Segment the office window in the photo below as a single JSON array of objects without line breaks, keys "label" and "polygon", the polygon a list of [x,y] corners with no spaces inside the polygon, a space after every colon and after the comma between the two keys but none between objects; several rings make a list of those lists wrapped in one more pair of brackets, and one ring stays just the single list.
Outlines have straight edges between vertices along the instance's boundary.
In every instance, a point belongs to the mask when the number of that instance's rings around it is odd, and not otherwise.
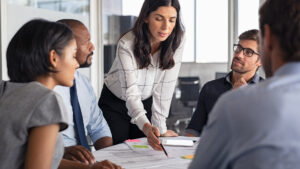
[{"label": "office window", "polygon": [[[183,55],[183,62],[198,62],[203,63],[216,62],[220,62],[222,63],[227,62],[228,58],[228,2],[223,0],[217,0],[218,6],[215,2],[203,0],[179,0],[181,5],[181,15],[183,23],[185,27],[186,33],[186,38],[185,47]],[[133,15],[137,16],[139,13],[144,0],[122,0],[122,15]],[[217,51],[219,52],[212,52]]]},{"label": "office window", "polygon": [[238,35],[239,35],[245,31],[247,30],[254,29],[259,29],[258,23],[259,15],[258,17],[259,3],[261,1],[257,0],[246,1],[244,0],[239,0],[238,3]]},{"label": "office window", "polygon": [[144,0],[122,0],[122,15],[129,15],[138,16],[142,7]]},{"label": "office window", "polygon": [[88,0],[8,0],[8,3],[11,4],[18,5],[27,6],[45,9],[56,11],[64,12],[69,13],[78,14],[86,16],[90,15],[89,14],[89,5],[90,1]]},{"label": "office window", "polygon": [[[185,32],[186,39],[185,44],[185,48],[183,52],[183,58],[182,58],[184,62],[194,62],[195,58],[195,49],[194,45],[195,39],[195,9],[194,11],[195,1],[193,0],[179,0],[181,7],[181,17],[183,24],[184,24],[186,33]],[[122,15],[129,15],[138,16],[142,7],[144,0],[123,0],[122,3]]]},{"label": "office window", "polygon": [[114,60],[116,52],[116,47],[117,43],[121,36],[123,34],[132,28],[143,4],[144,0],[111,0],[109,1],[102,1],[102,25],[103,43],[104,53],[103,51],[104,61],[104,73],[108,73],[109,70]]},{"label": "office window", "polygon": [[[103,23],[102,28],[103,32],[104,58],[104,72],[107,73],[110,68],[115,56],[116,44],[122,34],[130,29],[134,25],[135,21],[139,14],[143,4],[144,0],[112,0],[108,1],[102,1]],[[186,42],[183,57],[184,62],[195,62],[195,28],[195,12],[194,8],[195,4],[195,0],[179,0],[181,4],[181,14],[182,20],[186,30]]]},{"label": "office window", "polygon": [[[79,20],[89,27],[90,11],[89,5],[90,1],[88,0],[7,0],[7,3],[3,3],[5,4],[6,11],[1,11],[4,17],[1,21],[2,28],[2,41],[1,48],[6,50],[9,42],[13,36],[22,25],[28,21],[35,18],[41,18],[53,21],[57,21],[59,19],[67,18],[71,18]],[[5,80],[9,79],[7,75],[6,63],[5,52],[2,51],[2,55],[1,60],[3,66],[2,67],[0,73],[2,73],[2,79]],[[90,69],[81,69],[80,72],[87,76],[87,77],[91,77]]]},{"label": "office window", "polygon": [[[195,60],[195,9],[194,11],[195,5],[195,0],[179,0],[181,7],[181,17],[183,24],[185,28],[185,39],[186,37],[185,45],[182,58],[183,62],[194,62]],[[122,15],[131,15],[138,16],[142,7],[144,0],[123,0],[122,7]]]},{"label": "office window", "polygon": [[201,0],[196,0],[196,62],[201,63],[221,62],[223,63],[228,61],[228,1],[220,0],[215,1]]},{"label": "office window", "polygon": [[195,60],[195,0],[180,0],[181,10],[181,15],[183,24],[185,28],[185,44],[182,59],[183,62],[194,62]]}]

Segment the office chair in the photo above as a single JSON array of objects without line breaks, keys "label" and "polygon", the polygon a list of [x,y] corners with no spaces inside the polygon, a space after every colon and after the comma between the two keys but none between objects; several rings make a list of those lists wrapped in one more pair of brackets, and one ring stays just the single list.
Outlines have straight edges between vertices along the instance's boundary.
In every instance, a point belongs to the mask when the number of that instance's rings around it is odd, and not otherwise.
[{"label": "office chair", "polygon": [[178,83],[174,94],[175,96],[172,100],[172,104],[170,112],[170,118],[171,128],[173,128],[177,133],[181,133],[181,130],[186,128],[185,127],[187,126],[196,107],[200,89],[201,87],[200,82],[200,78],[195,76],[191,76],[193,77],[179,77],[178,79]]},{"label": "office chair", "polygon": [[190,107],[192,108],[196,106],[198,97],[199,96],[200,84],[200,78],[195,76],[191,76],[193,77],[179,77],[178,80],[178,86],[181,92],[181,96],[180,99],[184,106],[186,107]]}]

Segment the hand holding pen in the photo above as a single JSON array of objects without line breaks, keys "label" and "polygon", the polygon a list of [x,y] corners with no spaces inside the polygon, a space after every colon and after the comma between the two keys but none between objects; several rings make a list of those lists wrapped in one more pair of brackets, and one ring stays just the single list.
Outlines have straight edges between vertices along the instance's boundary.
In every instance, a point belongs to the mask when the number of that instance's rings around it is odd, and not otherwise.
[{"label": "hand holding pen", "polygon": [[165,149],[163,145],[162,144],[161,142],[160,145],[164,152],[167,157],[168,157],[168,154]]},{"label": "hand holding pen", "polygon": [[159,139],[158,140],[158,135],[159,137],[160,133],[157,127],[155,127],[148,123],[146,123],[143,128],[144,133],[147,137],[148,142],[151,147],[156,150],[163,151],[164,151],[165,154],[168,158],[168,155],[164,147],[161,143]]},{"label": "hand holding pen", "polygon": [[157,136],[160,136],[160,133],[157,127],[152,126],[150,123],[146,123],[143,128],[143,131],[146,136],[147,136],[147,140],[150,146],[155,150],[163,151],[162,147],[160,146],[160,142]]}]

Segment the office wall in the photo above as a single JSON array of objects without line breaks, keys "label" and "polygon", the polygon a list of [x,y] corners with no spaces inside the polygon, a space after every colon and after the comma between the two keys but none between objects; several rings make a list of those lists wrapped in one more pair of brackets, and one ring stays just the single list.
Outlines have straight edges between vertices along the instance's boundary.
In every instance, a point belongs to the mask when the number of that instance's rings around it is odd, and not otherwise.
[{"label": "office wall", "polygon": [[[228,67],[227,63],[182,63],[181,68],[179,74],[179,76],[184,76],[182,77],[189,76],[199,76],[200,78],[201,84],[202,86],[207,82],[215,79],[215,73],[218,72],[228,72],[227,67],[228,69]],[[264,78],[265,78],[265,73],[262,67],[260,67],[258,71],[258,74]],[[228,64],[231,65],[231,64],[232,63]]]},{"label": "office wall", "polygon": [[[2,80],[2,56],[1,58],[2,54],[2,26],[3,28],[2,24],[0,24],[0,80]],[[1,20],[2,22],[2,11],[1,13],[2,9],[2,4],[0,0],[0,23],[2,23]]]},{"label": "office wall", "polygon": [[267,0],[260,0],[260,5],[261,5]]},{"label": "office wall", "polygon": [[[5,55],[7,46],[10,40],[19,28],[26,22],[32,19],[37,18],[42,18],[54,21],[64,18],[72,18],[77,19],[81,21],[86,25],[89,25],[89,18],[86,16],[79,15],[60,12],[43,9],[40,9],[31,7],[8,4],[4,4],[6,5],[6,9],[5,16],[2,16],[2,18],[5,17],[5,19],[3,23],[1,19],[1,24],[6,24],[5,31],[2,31],[2,37],[1,35],[2,40],[1,49],[4,50],[2,53],[1,59],[2,63],[1,69],[2,79],[4,80],[8,80],[7,70],[6,65],[6,57]],[[90,77],[90,69],[88,68],[86,69],[81,69],[80,72],[84,74],[88,77]]]},{"label": "office wall", "polygon": [[198,76],[200,77],[201,85],[202,85],[211,80],[214,80],[215,78],[215,72],[227,72],[227,63],[182,63],[181,68],[179,74],[179,76],[184,76],[182,77],[189,76]]},{"label": "office wall", "polygon": [[[114,16],[121,16],[122,14],[122,0],[103,0],[102,3],[102,27],[103,43],[104,45],[111,44],[113,44],[109,41],[114,41],[113,43],[118,40],[115,40],[115,39],[119,39],[119,37],[115,37],[115,38],[112,37],[113,32],[117,32],[112,30],[120,30],[120,26],[118,21],[118,24],[117,22],[111,23],[111,18]],[[118,36],[120,35],[115,35]],[[114,24],[116,25],[113,25]]]}]

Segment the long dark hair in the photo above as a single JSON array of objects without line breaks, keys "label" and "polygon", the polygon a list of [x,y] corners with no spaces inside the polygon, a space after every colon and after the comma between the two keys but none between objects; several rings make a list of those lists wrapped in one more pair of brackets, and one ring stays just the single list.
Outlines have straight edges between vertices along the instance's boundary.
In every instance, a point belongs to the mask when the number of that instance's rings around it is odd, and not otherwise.
[{"label": "long dark hair", "polygon": [[162,6],[171,6],[175,8],[177,12],[176,24],[172,32],[167,39],[160,44],[160,49],[161,49],[159,61],[159,68],[163,70],[172,68],[175,64],[173,56],[176,50],[179,46],[183,38],[184,28],[181,21],[180,10],[180,5],[178,0],[145,0],[142,7],[141,11],[138,17],[132,30],[135,36],[135,40],[134,53],[136,60],[140,69],[146,68],[150,65],[151,61],[150,56],[151,51],[150,38],[149,40],[150,33],[147,22],[145,24],[145,20],[149,15],[149,14],[157,9]]}]

